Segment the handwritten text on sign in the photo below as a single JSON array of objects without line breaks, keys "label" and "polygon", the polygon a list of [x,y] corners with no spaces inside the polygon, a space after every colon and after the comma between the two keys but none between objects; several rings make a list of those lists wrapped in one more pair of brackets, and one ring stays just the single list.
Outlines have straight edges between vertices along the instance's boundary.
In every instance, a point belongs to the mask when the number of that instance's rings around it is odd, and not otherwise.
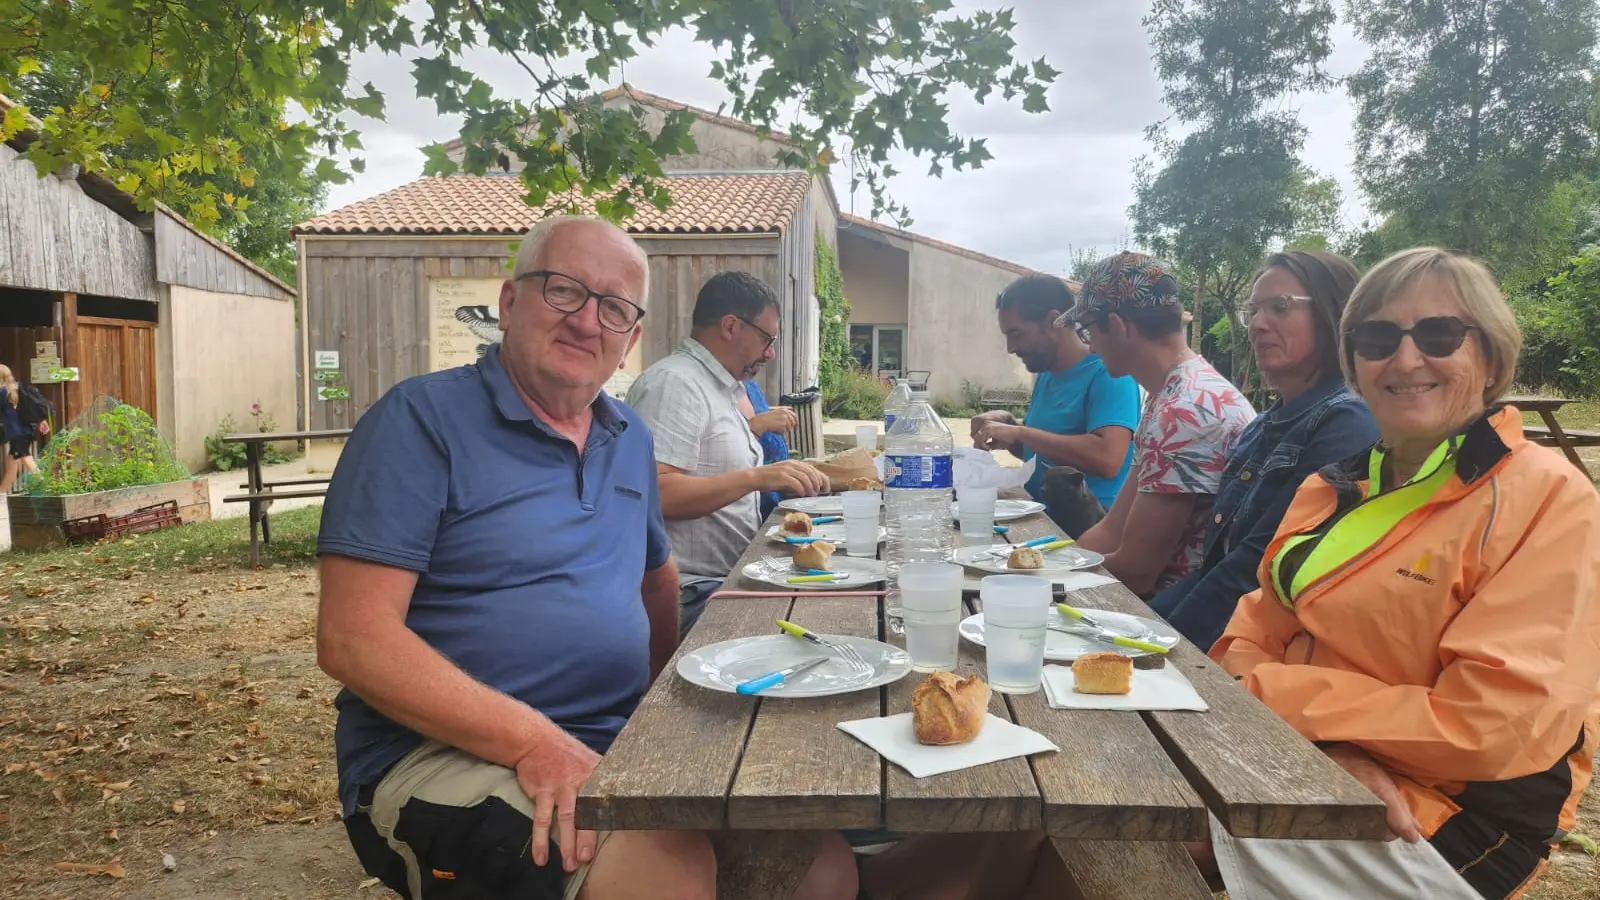
[{"label": "handwritten text on sign", "polygon": [[429,310],[430,370],[435,371],[477,363],[482,348],[499,340],[497,316],[500,288],[504,278],[471,277],[467,278],[431,278],[428,285]]}]

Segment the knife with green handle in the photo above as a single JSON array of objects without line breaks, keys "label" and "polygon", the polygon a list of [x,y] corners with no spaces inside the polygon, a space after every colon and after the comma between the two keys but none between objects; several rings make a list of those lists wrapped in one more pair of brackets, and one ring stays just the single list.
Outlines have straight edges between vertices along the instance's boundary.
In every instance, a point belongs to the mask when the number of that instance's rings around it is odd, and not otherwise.
[{"label": "knife with green handle", "polygon": [[1091,637],[1102,642],[1122,647],[1158,654],[1167,654],[1171,648],[1125,636],[1090,620],[1080,611],[1066,603],[1059,603],[1055,606],[1069,622],[1060,626],[1050,626],[1055,630],[1067,633]]}]

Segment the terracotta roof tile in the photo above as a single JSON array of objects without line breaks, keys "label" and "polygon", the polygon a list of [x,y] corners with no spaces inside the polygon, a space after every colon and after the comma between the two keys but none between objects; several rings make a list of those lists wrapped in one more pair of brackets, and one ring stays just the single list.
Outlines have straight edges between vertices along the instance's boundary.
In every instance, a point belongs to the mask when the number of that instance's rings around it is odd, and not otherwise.
[{"label": "terracotta roof tile", "polygon": [[[541,212],[524,203],[524,187],[516,175],[454,175],[442,177],[425,177],[395,189],[324,214],[294,227],[297,234],[451,234],[520,235],[541,218]],[[673,202],[665,211],[646,204],[625,225],[632,233],[769,233],[786,229],[805,199],[813,177],[804,171],[676,175],[669,173],[660,179],[668,188]],[[593,202],[572,191],[551,199],[550,208],[558,208],[574,198],[584,211],[593,213]]]}]

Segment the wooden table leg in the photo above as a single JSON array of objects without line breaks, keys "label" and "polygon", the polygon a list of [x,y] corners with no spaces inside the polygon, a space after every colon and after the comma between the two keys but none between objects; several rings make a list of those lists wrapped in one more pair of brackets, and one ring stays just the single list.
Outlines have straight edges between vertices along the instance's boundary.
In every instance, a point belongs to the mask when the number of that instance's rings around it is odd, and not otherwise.
[{"label": "wooden table leg", "polygon": [[1571,462],[1587,475],[1593,476],[1584,464],[1575,447],[1560,425],[1552,411],[1540,409],[1540,414],[1552,437]]},{"label": "wooden table leg", "polygon": [[1204,878],[1181,843],[1133,841],[1087,841],[1053,838],[1052,842],[1067,870],[1076,892],[1065,895],[1062,900],[1147,900],[1152,897],[1167,900],[1209,900],[1213,895]]},{"label": "wooden table leg", "polygon": [[250,551],[250,564],[253,570],[259,563],[258,525],[260,500],[250,499],[249,505]]},{"label": "wooden table leg", "polygon": [[717,859],[717,897],[721,900],[789,900],[801,884],[813,861],[818,834],[814,832],[756,831],[717,832],[711,835]]}]

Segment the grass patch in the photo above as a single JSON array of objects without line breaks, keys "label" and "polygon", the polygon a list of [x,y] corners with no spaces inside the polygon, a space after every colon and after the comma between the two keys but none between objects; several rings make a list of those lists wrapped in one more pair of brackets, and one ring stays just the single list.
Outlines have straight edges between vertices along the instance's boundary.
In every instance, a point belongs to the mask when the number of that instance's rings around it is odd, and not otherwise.
[{"label": "grass patch", "polygon": [[[249,525],[247,517],[236,517],[169,528],[150,533],[106,540],[95,544],[34,552],[16,551],[10,557],[18,574],[59,571],[63,568],[93,568],[103,573],[132,566],[145,569],[165,569],[201,566],[209,570],[225,568],[249,568]],[[296,566],[314,563],[316,541],[320,524],[321,506],[310,506],[270,514],[273,542],[262,549],[263,566]]]}]

